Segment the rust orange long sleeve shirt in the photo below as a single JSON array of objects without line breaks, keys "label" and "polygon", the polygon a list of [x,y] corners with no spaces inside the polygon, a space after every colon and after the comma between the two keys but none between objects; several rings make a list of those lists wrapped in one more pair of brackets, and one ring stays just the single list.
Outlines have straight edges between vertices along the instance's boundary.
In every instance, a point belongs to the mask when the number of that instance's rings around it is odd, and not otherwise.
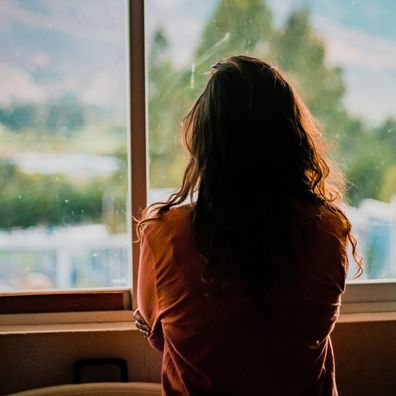
[{"label": "rust orange long sleeve shirt", "polygon": [[190,206],[174,208],[147,226],[142,239],[138,286],[138,308],[152,330],[148,339],[152,346],[163,353],[162,384],[164,395],[196,395],[337,396],[335,377],[334,358],[330,335],[338,315],[347,272],[346,229],[339,219],[326,208],[308,205],[298,210],[293,231],[293,247],[297,270],[292,282],[279,282],[273,286],[272,307],[269,314],[257,309],[243,283],[236,285],[223,294],[209,295],[205,284],[201,279],[201,258],[193,246],[190,229]]}]

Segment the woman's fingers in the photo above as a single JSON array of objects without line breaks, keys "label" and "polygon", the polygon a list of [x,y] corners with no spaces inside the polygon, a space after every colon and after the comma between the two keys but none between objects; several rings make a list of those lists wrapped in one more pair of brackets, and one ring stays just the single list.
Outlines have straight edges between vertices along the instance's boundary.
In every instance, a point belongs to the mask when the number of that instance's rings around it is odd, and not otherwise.
[{"label": "woman's fingers", "polygon": [[138,321],[135,322],[135,323],[138,330],[146,337],[148,337],[150,334],[150,328],[146,325],[145,325]]},{"label": "woman's fingers", "polygon": [[136,309],[133,314],[135,320],[139,321],[144,322],[144,319],[140,313],[139,309]]},{"label": "woman's fingers", "polygon": [[138,309],[136,309],[133,315],[135,319],[135,324],[138,330],[146,337],[148,337],[150,334],[151,330],[150,326],[146,323],[144,319],[140,313]]},{"label": "woman's fingers", "polygon": [[143,323],[139,321],[136,321],[135,323],[137,328],[140,330],[147,331],[145,332],[150,332],[151,329],[150,328],[146,323]]}]

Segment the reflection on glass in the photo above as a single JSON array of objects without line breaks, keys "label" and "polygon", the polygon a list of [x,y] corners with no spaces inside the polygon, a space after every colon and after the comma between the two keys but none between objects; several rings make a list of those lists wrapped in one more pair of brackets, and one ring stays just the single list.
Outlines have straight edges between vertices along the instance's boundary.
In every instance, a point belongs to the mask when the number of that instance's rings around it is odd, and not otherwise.
[{"label": "reflection on glass", "polygon": [[230,0],[204,0],[197,2],[182,0],[170,3],[157,0],[146,0],[146,36],[148,59],[150,195],[152,200],[165,195],[179,184],[185,161],[179,142],[180,122],[193,101],[204,86],[211,64],[225,56],[240,54],[251,54],[277,65],[290,76],[307,104],[323,127],[323,132],[333,149],[330,154],[343,168],[350,182],[346,194],[348,205],[345,209],[352,220],[359,242],[359,249],[365,260],[364,278],[376,279],[396,277],[396,200],[391,201],[396,191],[396,111],[394,105],[394,88],[396,84],[396,30],[393,22],[396,16],[396,6],[384,0],[375,0],[346,2],[341,0],[307,2],[303,0],[252,0],[248,1]]},{"label": "reflection on glass", "polygon": [[126,0],[120,0],[42,0],[22,1],[2,0],[0,6],[0,187],[0,291],[32,289],[114,287],[129,285],[129,242],[127,220],[127,188],[126,39]]}]

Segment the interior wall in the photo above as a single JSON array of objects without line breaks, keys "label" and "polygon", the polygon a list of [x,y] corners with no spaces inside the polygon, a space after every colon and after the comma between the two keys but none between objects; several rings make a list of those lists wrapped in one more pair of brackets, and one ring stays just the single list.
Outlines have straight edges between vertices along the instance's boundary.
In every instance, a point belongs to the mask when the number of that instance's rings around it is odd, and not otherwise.
[{"label": "interior wall", "polygon": [[[96,358],[124,358],[128,364],[129,377],[130,381],[160,382],[161,355],[149,347],[145,339],[135,331],[125,331],[86,332],[13,335],[0,335],[0,395],[37,387],[73,383],[73,364],[77,359]],[[333,333],[333,342],[336,358],[338,387],[340,396],[392,396],[396,394],[396,321],[384,321],[382,322],[352,323],[339,323]]]},{"label": "interior wall", "polygon": [[136,331],[125,331],[77,332],[70,333],[28,334],[4,335],[0,336],[0,395],[23,390],[46,386],[73,383],[73,363],[80,359],[105,358],[121,358],[126,360],[128,365],[128,376],[130,381],[155,382],[160,382],[161,355],[149,347],[146,340]]},{"label": "interior wall", "polygon": [[336,327],[333,333],[333,343],[335,351],[336,365],[336,377],[340,396],[391,396],[396,395],[396,321],[378,321],[376,322],[348,323],[339,323]]}]

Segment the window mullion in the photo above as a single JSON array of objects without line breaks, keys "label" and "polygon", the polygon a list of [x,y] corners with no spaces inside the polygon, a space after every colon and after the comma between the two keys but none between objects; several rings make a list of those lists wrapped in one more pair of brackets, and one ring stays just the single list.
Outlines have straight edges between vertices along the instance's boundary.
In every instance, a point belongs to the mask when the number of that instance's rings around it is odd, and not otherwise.
[{"label": "window mullion", "polygon": [[[129,5],[129,57],[130,79],[130,165],[130,192],[132,213],[132,217],[138,217],[141,209],[146,205],[147,196],[146,143],[146,116],[145,109],[146,105],[145,84],[145,61],[144,38],[144,0],[130,0]],[[132,276],[133,306],[136,307],[137,278],[139,254],[139,245],[133,242],[135,238],[133,227],[132,229],[131,235],[132,241]]]}]

